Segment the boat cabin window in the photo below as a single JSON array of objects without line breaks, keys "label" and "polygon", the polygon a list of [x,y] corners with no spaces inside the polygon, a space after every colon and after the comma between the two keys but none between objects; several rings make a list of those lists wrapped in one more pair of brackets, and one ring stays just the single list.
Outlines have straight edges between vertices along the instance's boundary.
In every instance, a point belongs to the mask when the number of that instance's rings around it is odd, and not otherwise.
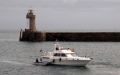
[{"label": "boat cabin window", "polygon": [[55,53],[54,56],[60,56],[60,54],[59,53]]},{"label": "boat cabin window", "polygon": [[63,53],[61,54],[59,53],[55,53],[54,56],[58,56],[65,57],[67,56]]},{"label": "boat cabin window", "polygon": [[61,54],[62,57],[66,57],[66,55],[65,54]]}]

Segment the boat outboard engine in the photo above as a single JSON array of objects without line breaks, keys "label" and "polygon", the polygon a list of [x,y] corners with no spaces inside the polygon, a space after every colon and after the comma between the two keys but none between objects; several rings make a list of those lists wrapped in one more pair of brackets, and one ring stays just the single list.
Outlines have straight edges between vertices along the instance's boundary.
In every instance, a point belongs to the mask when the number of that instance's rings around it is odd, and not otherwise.
[{"label": "boat outboard engine", "polygon": [[42,62],[42,58],[40,58],[40,62]]}]

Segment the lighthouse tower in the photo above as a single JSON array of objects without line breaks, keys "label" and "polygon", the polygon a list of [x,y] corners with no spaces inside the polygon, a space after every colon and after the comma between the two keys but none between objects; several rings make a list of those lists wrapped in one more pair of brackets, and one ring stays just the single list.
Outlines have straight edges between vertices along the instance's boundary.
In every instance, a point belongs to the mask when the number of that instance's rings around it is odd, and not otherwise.
[{"label": "lighthouse tower", "polygon": [[26,16],[27,19],[29,19],[29,30],[32,31],[36,31],[35,20],[35,14],[34,16],[32,8],[29,8],[29,10]]}]

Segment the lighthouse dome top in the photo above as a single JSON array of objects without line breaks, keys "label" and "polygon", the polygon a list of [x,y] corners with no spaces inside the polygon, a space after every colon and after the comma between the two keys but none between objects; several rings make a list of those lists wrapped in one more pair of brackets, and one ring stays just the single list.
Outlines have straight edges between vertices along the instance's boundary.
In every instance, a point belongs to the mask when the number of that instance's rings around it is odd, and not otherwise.
[{"label": "lighthouse dome top", "polygon": [[30,7],[29,9],[29,13],[33,13],[33,9]]},{"label": "lighthouse dome top", "polygon": [[29,10],[33,10],[30,6]]}]

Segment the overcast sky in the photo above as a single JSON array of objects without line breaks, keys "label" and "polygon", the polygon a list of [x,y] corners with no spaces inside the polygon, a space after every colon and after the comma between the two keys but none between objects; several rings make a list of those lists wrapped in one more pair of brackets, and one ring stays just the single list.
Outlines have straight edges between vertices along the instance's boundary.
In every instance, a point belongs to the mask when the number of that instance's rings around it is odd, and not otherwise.
[{"label": "overcast sky", "polygon": [[28,28],[27,22],[26,15],[28,11],[29,7],[32,7],[36,16],[36,26],[37,30],[69,30],[89,31],[120,31],[120,0],[0,0],[0,30],[18,30]]}]

